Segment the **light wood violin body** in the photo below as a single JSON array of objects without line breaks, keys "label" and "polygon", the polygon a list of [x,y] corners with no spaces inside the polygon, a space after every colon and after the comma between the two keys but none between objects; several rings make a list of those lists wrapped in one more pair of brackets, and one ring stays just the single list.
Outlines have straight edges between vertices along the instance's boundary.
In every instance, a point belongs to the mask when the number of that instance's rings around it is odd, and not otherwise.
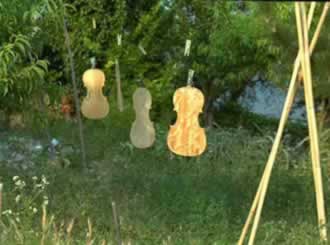
[{"label": "light wood violin body", "polygon": [[174,109],[177,113],[177,119],[174,125],[170,126],[170,128],[167,139],[167,143],[170,150],[176,154],[183,156],[192,157],[197,156],[201,154],[205,151],[207,144],[206,135],[204,129],[200,127],[198,118],[202,110],[204,103],[204,97],[202,93],[199,89],[189,86],[188,86],[177,89],[173,98]]},{"label": "light wood violin body", "polygon": [[82,103],[81,110],[84,116],[90,119],[101,119],[107,116],[109,112],[109,105],[107,99],[103,94],[102,89],[105,83],[105,75],[101,70],[97,69],[88,69],[83,75],[83,79],[84,85],[87,90],[87,95],[84,99]]},{"label": "light wood violin body", "polygon": [[134,146],[141,149],[151,147],[155,141],[155,131],[153,123],[150,119],[149,114],[151,107],[152,101],[152,97],[149,91],[145,88],[138,88],[133,95],[133,101],[134,109],[136,114],[136,118],[132,125],[130,132],[130,140]]}]

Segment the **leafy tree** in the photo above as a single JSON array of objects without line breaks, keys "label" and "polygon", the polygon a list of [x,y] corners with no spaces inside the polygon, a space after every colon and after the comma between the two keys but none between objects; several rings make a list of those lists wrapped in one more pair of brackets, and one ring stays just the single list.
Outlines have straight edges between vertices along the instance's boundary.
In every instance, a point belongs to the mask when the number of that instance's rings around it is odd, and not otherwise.
[{"label": "leafy tree", "polygon": [[[291,76],[294,61],[297,55],[298,50],[297,29],[296,31],[294,4],[290,3],[274,3],[270,6],[264,3],[259,3],[257,11],[262,21],[266,23],[270,31],[270,43],[277,51],[277,59],[269,66],[268,75],[273,81],[281,86],[286,86]],[[330,36],[328,35],[330,28],[326,18],[326,20],[322,28],[320,36],[312,56],[311,57],[313,84],[314,82],[314,94],[317,100],[317,104],[321,106],[320,119],[320,123],[322,124],[327,120],[329,120],[330,106],[330,75],[328,71],[328,61],[330,58],[330,53],[325,51],[330,48]],[[309,35],[310,41],[315,31],[318,22],[324,5],[323,3],[317,3]],[[309,4],[305,6],[308,10]]]},{"label": "leafy tree", "polygon": [[[100,0],[95,1],[81,0],[28,0],[20,4],[18,0],[3,0],[0,7],[2,13],[0,27],[4,34],[0,38],[2,46],[0,51],[1,59],[0,83],[2,94],[1,100],[8,101],[10,96],[15,100],[42,89],[47,89],[57,83],[64,84],[70,81],[67,51],[65,47],[62,27],[53,17],[61,14],[63,3],[67,8],[67,20],[75,58],[77,74],[81,74],[90,66],[89,61],[94,55],[97,59],[97,66],[105,70],[107,77],[106,93],[110,94],[115,87],[114,67],[115,59],[119,59],[121,66],[124,95],[129,98],[141,78],[153,94],[154,110],[159,115],[172,110],[172,96],[174,89],[186,83],[189,68],[195,69],[195,85],[203,90],[206,98],[205,109],[205,120],[208,125],[212,125],[215,99],[221,94],[229,92],[233,101],[238,98],[251,78],[259,71],[263,71],[272,79],[283,82],[282,73],[288,80],[291,66],[284,63],[293,60],[297,47],[296,42],[289,42],[296,39],[291,5],[287,3],[279,3],[269,4],[256,2],[196,0],[153,0],[149,1],[117,0],[112,1]],[[189,58],[183,56],[185,39],[192,39],[192,46]],[[326,55],[315,49],[315,55],[324,66]],[[122,46],[117,46],[117,34],[122,34]],[[320,43],[328,44],[327,39],[321,39]],[[82,81],[79,81],[79,89],[83,91]],[[146,50],[146,55],[141,52],[141,46]],[[324,82],[327,78],[315,78]],[[16,3],[18,8],[10,8]],[[325,90],[320,88],[320,96]],[[316,69],[320,69],[322,65],[317,65]],[[320,81],[318,87],[323,88]],[[96,28],[92,27],[95,20]],[[317,72],[325,76],[326,73]]]},{"label": "leafy tree", "polygon": [[[210,127],[213,121],[214,107],[215,99],[222,93],[230,92],[234,101],[239,96],[251,78],[259,71],[263,71],[274,59],[276,51],[270,46],[268,46],[269,42],[266,29],[259,19],[256,10],[256,3],[249,2],[244,5],[243,12],[241,5],[235,2],[223,1],[179,0],[174,3],[173,8],[175,9],[176,23],[175,27],[179,43],[183,43],[185,39],[192,39],[192,48],[191,55],[188,60],[180,57],[181,53],[177,55],[176,60],[180,60],[186,66],[181,66],[181,74],[187,74],[182,70],[186,70],[190,65],[196,72],[196,76],[197,86],[202,87],[206,100],[204,113],[206,122]],[[186,81],[182,77],[180,81]]]},{"label": "leafy tree", "polygon": [[1,31],[0,42],[0,108],[9,112],[19,110],[24,110],[24,106],[29,105],[30,95],[39,90],[44,80],[48,64],[46,60],[42,60],[38,58],[38,39],[41,34],[41,22],[40,20],[47,10],[47,2],[42,0],[36,1],[29,0],[25,1],[13,0],[3,0],[0,4],[0,29]]},{"label": "leafy tree", "polygon": [[[170,105],[171,101],[169,99],[173,91],[172,84],[171,86],[173,61],[166,58],[168,44],[166,36],[164,37],[165,30],[170,26],[166,23],[171,14],[166,8],[162,1],[156,0],[146,2],[117,0],[112,2],[104,1],[99,1],[93,2],[85,0],[79,0],[77,1],[67,1],[73,6],[68,12],[68,20],[70,35],[73,44],[76,61],[77,74],[82,74],[90,65],[90,58],[95,56],[97,60],[97,66],[105,70],[107,77],[106,92],[107,94],[115,88],[114,65],[116,57],[120,60],[121,67],[123,91],[126,97],[131,97],[134,88],[138,85],[137,81],[142,79],[147,87],[152,90],[154,102],[154,109],[160,113],[163,107],[167,108],[164,103]],[[52,47],[65,63],[66,51],[62,45],[63,41],[59,36],[54,36],[50,42]],[[117,46],[117,34],[122,34],[122,46]],[[146,55],[139,49],[139,45],[146,51]],[[93,28],[93,19],[95,20],[96,28]],[[80,87],[83,92],[82,83],[80,80]],[[66,70],[64,76],[68,78]]]}]

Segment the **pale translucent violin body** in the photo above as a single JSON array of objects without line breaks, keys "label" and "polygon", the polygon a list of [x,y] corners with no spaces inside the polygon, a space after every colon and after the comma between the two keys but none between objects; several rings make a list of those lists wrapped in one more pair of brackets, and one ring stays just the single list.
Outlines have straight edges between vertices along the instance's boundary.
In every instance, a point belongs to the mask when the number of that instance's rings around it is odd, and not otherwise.
[{"label": "pale translucent violin body", "polygon": [[176,154],[183,156],[187,156],[192,157],[197,156],[201,154],[205,151],[207,144],[206,135],[204,129],[200,127],[198,119],[199,115],[202,111],[204,103],[204,97],[201,91],[196,88],[190,86],[186,86],[178,89],[175,93],[173,99],[174,109],[177,113],[177,119],[174,125],[170,126],[169,133],[167,139],[167,143],[170,150]]},{"label": "pale translucent violin body", "polygon": [[133,95],[133,101],[134,109],[136,114],[136,118],[132,125],[130,132],[130,140],[134,146],[141,149],[151,147],[155,141],[155,131],[153,123],[150,119],[149,114],[150,108],[151,110],[152,98],[150,92],[145,88],[138,88]]},{"label": "pale translucent violin body", "polygon": [[89,69],[84,73],[83,78],[84,85],[87,90],[87,95],[82,102],[81,111],[84,116],[90,119],[101,119],[107,116],[109,112],[109,105],[107,99],[103,94],[102,89],[104,85],[105,81],[105,77],[104,73],[100,70],[96,69]]}]

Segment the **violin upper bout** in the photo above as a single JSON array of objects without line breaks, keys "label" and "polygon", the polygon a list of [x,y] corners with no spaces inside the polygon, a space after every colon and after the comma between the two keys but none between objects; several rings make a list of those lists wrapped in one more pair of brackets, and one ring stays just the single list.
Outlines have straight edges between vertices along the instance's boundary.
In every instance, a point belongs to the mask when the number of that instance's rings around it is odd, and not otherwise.
[{"label": "violin upper bout", "polygon": [[97,88],[101,88],[104,86],[105,82],[105,75],[103,71],[99,69],[89,69],[85,71],[83,75],[83,82],[85,87],[89,89]]},{"label": "violin upper bout", "polygon": [[82,103],[81,110],[82,114],[86,117],[90,119],[101,119],[107,116],[109,112],[109,106],[108,102],[106,98],[102,93],[102,89],[105,83],[105,75],[102,70],[96,69],[90,69],[85,71],[83,75],[83,81],[86,88],[88,92]]}]

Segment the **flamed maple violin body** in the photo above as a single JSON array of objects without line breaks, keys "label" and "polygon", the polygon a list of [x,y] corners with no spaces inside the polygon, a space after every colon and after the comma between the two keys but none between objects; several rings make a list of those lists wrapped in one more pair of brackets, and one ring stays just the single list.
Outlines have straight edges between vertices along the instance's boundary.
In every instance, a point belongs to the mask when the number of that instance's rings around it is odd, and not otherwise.
[{"label": "flamed maple violin body", "polygon": [[204,129],[200,127],[198,118],[202,110],[204,103],[204,97],[201,91],[199,89],[189,86],[188,86],[177,89],[173,98],[174,109],[177,113],[177,119],[174,125],[170,126],[170,128],[167,139],[167,143],[170,150],[176,154],[183,156],[192,157],[197,156],[201,154],[205,151],[207,143],[205,131]]},{"label": "flamed maple violin body", "polygon": [[141,149],[151,147],[155,141],[155,131],[153,123],[150,119],[149,114],[150,108],[151,110],[152,98],[150,92],[145,88],[138,88],[133,95],[133,101],[134,109],[136,114],[136,118],[132,125],[130,133],[130,137],[132,144],[136,147]]},{"label": "flamed maple violin body", "polygon": [[101,70],[97,69],[88,69],[83,75],[83,79],[84,85],[87,90],[87,95],[84,99],[82,103],[81,110],[84,116],[90,119],[101,119],[107,116],[109,112],[109,106],[108,102],[106,98],[103,94],[102,89],[105,83],[105,75]]}]

